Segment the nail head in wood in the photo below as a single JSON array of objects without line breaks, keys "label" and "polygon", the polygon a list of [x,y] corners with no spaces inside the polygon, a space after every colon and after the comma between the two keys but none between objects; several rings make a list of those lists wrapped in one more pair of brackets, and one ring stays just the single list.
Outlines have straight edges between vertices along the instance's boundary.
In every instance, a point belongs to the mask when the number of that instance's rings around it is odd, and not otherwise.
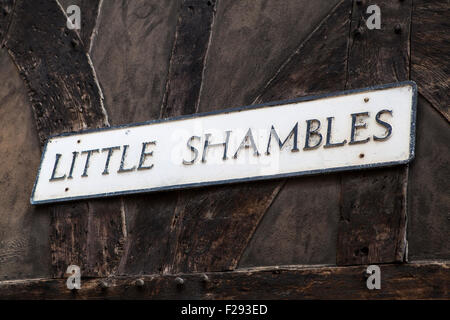
[{"label": "nail head in wood", "polygon": [[135,281],[135,285],[140,288],[144,287],[145,283],[143,279],[138,279]]},{"label": "nail head in wood", "polygon": [[202,282],[206,283],[210,281],[209,277],[205,274],[203,274],[202,277]]},{"label": "nail head in wood", "polygon": [[109,283],[103,280],[99,283],[101,289],[104,290],[108,289],[110,285],[109,284]]}]

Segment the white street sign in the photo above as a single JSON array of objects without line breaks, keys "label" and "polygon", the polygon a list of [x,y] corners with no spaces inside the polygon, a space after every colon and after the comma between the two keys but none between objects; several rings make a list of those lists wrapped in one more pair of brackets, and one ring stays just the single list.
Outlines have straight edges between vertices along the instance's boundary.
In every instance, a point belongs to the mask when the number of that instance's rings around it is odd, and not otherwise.
[{"label": "white street sign", "polygon": [[186,188],[208,185],[293,176],[403,164],[409,162],[414,156],[416,85],[412,82],[404,82],[371,88],[226,110],[220,112],[200,114],[116,127],[59,135],[49,139],[45,147],[31,200],[33,204],[163,190]]}]

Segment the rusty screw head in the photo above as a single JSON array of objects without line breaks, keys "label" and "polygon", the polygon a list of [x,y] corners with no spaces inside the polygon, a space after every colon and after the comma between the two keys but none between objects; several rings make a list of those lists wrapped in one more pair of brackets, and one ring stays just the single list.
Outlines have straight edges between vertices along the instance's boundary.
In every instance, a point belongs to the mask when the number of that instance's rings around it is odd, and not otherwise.
[{"label": "rusty screw head", "polygon": [[365,103],[368,103],[369,102],[369,98],[367,97],[365,97],[364,100]]}]

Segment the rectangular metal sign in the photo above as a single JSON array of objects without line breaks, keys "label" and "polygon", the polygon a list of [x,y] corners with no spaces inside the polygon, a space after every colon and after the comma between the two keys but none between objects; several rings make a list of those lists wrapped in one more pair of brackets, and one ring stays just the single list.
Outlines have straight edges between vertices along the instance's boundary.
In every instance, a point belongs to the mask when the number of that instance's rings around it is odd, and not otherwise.
[{"label": "rectangular metal sign", "polygon": [[370,88],[233,109],[217,112],[192,115],[137,124],[60,135],[48,139],[43,153],[40,167],[31,198],[31,204],[54,202],[201,186],[255,180],[404,164],[410,161],[414,156],[416,87],[414,82],[404,82]]}]

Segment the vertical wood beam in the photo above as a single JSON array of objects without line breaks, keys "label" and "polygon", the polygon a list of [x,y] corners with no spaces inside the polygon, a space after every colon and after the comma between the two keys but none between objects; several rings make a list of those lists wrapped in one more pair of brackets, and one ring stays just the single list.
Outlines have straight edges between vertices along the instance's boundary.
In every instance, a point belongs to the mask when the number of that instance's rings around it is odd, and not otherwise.
[{"label": "vertical wood beam", "polygon": [[[392,168],[371,170],[343,174],[341,182],[341,202],[337,249],[337,265],[343,265],[381,263],[404,261],[406,246],[406,190],[408,174],[408,166],[397,166]],[[366,10],[367,6],[360,2],[355,1],[353,5],[350,42],[348,60],[348,71],[347,88],[358,88],[378,84],[401,81],[409,79],[410,51],[410,31],[412,0],[400,1],[393,1],[386,0],[376,2],[381,10],[381,29],[369,30],[366,25],[367,14]]]},{"label": "vertical wood beam", "polygon": [[161,111],[161,118],[171,117],[186,114],[192,114],[196,112],[203,78],[203,72],[213,26],[217,3],[217,0],[206,1],[202,0],[184,0],[179,14],[174,43],[170,63],[168,79],[166,86],[166,90]]}]

